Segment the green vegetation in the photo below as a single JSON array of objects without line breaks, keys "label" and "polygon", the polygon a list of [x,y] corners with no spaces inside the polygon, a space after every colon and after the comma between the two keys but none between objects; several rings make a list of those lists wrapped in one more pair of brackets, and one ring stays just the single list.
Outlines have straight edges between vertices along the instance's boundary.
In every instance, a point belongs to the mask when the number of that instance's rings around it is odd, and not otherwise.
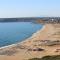
[{"label": "green vegetation", "polygon": [[55,55],[57,56],[46,56],[42,58],[34,58],[28,60],[60,60],[60,55]]},{"label": "green vegetation", "polygon": [[40,60],[40,58],[31,58],[33,59],[28,59],[31,60]]}]

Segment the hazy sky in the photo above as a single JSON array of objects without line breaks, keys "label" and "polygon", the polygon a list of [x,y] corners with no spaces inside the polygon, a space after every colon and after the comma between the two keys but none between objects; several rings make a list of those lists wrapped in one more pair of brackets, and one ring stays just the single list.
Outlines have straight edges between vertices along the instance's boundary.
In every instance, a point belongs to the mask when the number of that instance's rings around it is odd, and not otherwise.
[{"label": "hazy sky", "polygon": [[0,0],[0,18],[1,18],[5,17],[3,18],[8,17],[33,17],[46,16],[60,16],[60,0]]}]

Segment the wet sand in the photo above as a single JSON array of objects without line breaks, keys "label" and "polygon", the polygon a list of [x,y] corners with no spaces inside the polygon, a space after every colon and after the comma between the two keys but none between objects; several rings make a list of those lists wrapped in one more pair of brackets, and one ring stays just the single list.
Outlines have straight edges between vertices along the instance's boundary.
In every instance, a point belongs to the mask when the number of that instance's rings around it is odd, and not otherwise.
[{"label": "wet sand", "polygon": [[[50,46],[46,45],[41,44],[43,45],[39,44],[42,42],[40,41],[49,41],[47,40],[51,41],[60,40],[60,24],[45,24],[43,28],[41,29],[43,30],[38,31],[32,35],[33,36],[29,38],[22,42],[15,45],[12,45],[8,47],[2,48],[0,48],[0,60],[28,60],[29,58],[33,58],[40,57],[38,58],[48,55],[60,55],[60,45],[54,45]],[[37,49],[38,48],[45,49],[42,51],[37,51],[33,49]],[[44,42],[44,43],[45,43],[46,42]],[[58,51],[57,52],[57,50],[58,50]]]}]

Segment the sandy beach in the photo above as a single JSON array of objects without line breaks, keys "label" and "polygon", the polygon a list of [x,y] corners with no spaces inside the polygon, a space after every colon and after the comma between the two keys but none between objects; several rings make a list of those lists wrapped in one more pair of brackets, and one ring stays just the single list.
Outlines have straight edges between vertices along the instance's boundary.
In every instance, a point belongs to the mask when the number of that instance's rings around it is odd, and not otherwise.
[{"label": "sandy beach", "polygon": [[8,46],[6,47],[0,48],[0,60],[27,60],[31,58],[34,58],[39,57],[40,58],[47,55],[60,55],[60,24],[45,24],[43,28],[41,29],[43,30],[40,30],[35,33],[29,38],[20,43],[13,45]]}]

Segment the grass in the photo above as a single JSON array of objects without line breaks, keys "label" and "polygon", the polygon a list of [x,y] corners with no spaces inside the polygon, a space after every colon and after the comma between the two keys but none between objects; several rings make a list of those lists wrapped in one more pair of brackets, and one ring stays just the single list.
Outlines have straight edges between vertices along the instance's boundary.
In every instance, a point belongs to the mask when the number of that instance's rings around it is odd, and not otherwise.
[{"label": "grass", "polygon": [[42,58],[34,58],[28,60],[60,60],[60,55],[57,55],[53,56],[46,56]]}]

